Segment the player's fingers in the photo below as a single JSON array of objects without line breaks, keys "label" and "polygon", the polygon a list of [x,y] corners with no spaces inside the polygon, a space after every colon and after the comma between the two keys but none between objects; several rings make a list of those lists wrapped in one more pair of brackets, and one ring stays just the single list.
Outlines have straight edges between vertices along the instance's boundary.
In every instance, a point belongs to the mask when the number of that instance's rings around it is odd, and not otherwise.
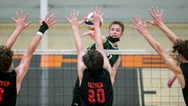
[{"label": "player's fingers", "polygon": [[149,12],[152,18],[154,18],[154,15],[151,9],[148,9]]},{"label": "player's fingers", "polygon": [[30,25],[31,23],[32,22],[28,22],[26,25],[26,27]]},{"label": "player's fingers", "polygon": [[39,24],[42,25],[42,20],[39,16],[38,21],[39,19]]},{"label": "player's fingers", "polygon": [[163,14],[163,8],[160,13],[160,16],[164,15]]},{"label": "player's fingers", "polygon": [[48,16],[49,12],[48,11],[45,15],[44,21],[45,19],[45,22],[48,18]]},{"label": "player's fingers", "polygon": [[66,16],[66,19],[70,22],[71,22],[70,18]]},{"label": "player's fingers", "polygon": [[132,26],[128,26],[129,28],[136,29],[136,27]]},{"label": "player's fingers", "polygon": [[19,16],[17,11],[16,14],[16,19],[19,19]]},{"label": "player's fingers", "polygon": [[135,26],[137,26],[135,21],[131,20],[129,21]]},{"label": "player's fingers", "polygon": [[21,10],[20,14],[20,18],[23,18],[23,10]]},{"label": "player's fingers", "polygon": [[12,19],[15,21],[13,22],[17,22],[17,21],[13,16]]},{"label": "player's fingers", "polygon": [[81,24],[85,22],[85,19],[84,19],[80,21],[80,25]]},{"label": "player's fingers", "polygon": [[24,17],[23,21],[25,21],[28,17],[28,11]]},{"label": "player's fingers", "polygon": [[57,21],[54,21],[50,23],[49,26],[49,27],[57,23]]},{"label": "player's fingers", "polygon": [[146,20],[146,23],[153,24],[153,21],[150,20]]},{"label": "player's fingers", "polygon": [[76,12],[76,17],[78,17],[79,13],[79,11]]},{"label": "player's fingers", "polygon": [[56,17],[54,13],[53,14],[52,13],[48,19],[49,22],[52,22]]},{"label": "player's fingers", "polygon": [[139,16],[138,15],[134,17],[134,19],[136,23],[140,23],[139,20]]}]

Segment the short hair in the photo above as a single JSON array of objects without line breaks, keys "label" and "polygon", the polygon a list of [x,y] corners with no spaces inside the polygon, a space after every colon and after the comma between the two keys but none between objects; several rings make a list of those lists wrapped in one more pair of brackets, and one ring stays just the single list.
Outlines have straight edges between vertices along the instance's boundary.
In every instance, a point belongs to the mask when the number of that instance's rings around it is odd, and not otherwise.
[{"label": "short hair", "polygon": [[0,71],[3,72],[7,72],[9,69],[12,62],[13,51],[9,49],[4,45],[0,45]]},{"label": "short hair", "polygon": [[89,50],[88,49],[87,54],[85,54],[82,58],[84,63],[89,71],[96,74],[100,72],[101,72],[101,71],[103,67],[104,61],[103,56],[99,51],[95,50],[91,49],[93,50]]},{"label": "short hair", "polygon": [[109,26],[109,30],[110,29],[112,25],[116,24],[120,25],[120,26],[122,29],[122,34],[124,31],[124,26],[123,22],[119,21],[115,20],[117,21],[112,21]]},{"label": "short hair", "polygon": [[177,40],[173,47],[171,48],[173,48],[173,52],[176,52],[177,50],[178,54],[180,54],[186,59],[184,60],[188,60],[188,40],[184,40],[178,39]]}]

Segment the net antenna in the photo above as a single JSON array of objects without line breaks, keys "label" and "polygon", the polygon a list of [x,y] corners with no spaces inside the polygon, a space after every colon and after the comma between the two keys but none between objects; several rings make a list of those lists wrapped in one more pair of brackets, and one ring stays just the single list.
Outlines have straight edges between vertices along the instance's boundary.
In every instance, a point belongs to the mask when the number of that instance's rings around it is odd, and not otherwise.
[{"label": "net antenna", "polygon": [[[41,100],[41,105],[44,105],[48,103],[48,96],[46,96],[48,93],[48,87],[45,86],[48,86],[49,82],[49,74],[47,66],[46,68],[42,68],[41,81],[41,92],[40,96]],[[44,20],[45,16],[48,11],[48,0],[40,0],[40,17],[43,21]],[[47,49],[48,45],[48,33],[47,31],[43,34],[45,34],[42,40],[41,44],[41,48],[43,49]],[[44,58],[46,57],[45,55]],[[45,95],[45,99],[44,97]]]}]

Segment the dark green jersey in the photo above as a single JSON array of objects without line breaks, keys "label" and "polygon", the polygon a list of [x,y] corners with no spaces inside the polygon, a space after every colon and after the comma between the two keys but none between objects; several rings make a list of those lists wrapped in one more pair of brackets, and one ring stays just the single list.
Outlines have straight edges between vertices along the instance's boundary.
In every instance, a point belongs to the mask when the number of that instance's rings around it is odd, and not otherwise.
[{"label": "dark green jersey", "polygon": [[[107,56],[112,67],[113,67],[113,66],[118,59],[119,55],[115,54],[111,54],[107,55]],[[103,44],[104,49],[109,50],[118,50],[118,47],[114,47],[112,43],[107,39],[108,40],[104,43]],[[95,47],[95,43],[89,47],[87,48],[90,49],[97,49]]]}]

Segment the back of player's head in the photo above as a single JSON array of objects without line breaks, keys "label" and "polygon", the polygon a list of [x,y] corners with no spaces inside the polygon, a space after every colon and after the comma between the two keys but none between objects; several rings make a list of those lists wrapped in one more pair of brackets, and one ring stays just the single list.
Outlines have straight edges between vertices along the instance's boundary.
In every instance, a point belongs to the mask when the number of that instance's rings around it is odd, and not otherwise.
[{"label": "back of player's head", "polygon": [[12,62],[13,51],[9,49],[5,46],[4,45],[0,45],[0,72],[4,72],[8,71]]},{"label": "back of player's head", "polygon": [[178,39],[176,43],[174,44],[173,48],[173,52],[176,52],[177,50],[178,54],[180,54],[186,59],[184,60],[188,60],[188,40],[182,40]]},{"label": "back of player's head", "polygon": [[109,30],[110,29],[112,25],[117,24],[122,28],[122,34],[124,31],[124,26],[123,22],[119,21],[112,21],[109,26]]},{"label": "back of player's head", "polygon": [[86,52],[88,53],[83,56],[83,61],[87,68],[87,69],[93,73],[98,73],[102,70],[104,62],[103,56],[102,55],[99,51],[95,50],[89,50]]}]

